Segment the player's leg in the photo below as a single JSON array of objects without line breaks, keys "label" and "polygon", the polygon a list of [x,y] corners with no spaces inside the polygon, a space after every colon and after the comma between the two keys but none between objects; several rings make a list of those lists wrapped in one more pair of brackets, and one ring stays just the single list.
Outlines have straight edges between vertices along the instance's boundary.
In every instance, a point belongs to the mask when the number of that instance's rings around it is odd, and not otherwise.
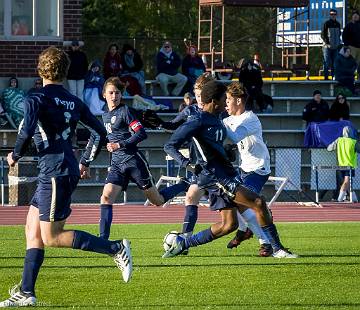
[{"label": "player's leg", "polygon": [[347,171],[342,171],[343,177],[343,182],[341,186],[338,198],[338,202],[341,202],[345,200],[346,192],[348,191],[350,183],[349,174]]},{"label": "player's leg", "polygon": [[191,236],[198,218],[198,205],[201,198],[205,193],[205,191],[199,188],[200,187],[196,184],[192,184],[186,193],[185,202],[185,212],[183,224],[182,233],[187,237]]},{"label": "player's leg", "polygon": [[[249,239],[253,237],[253,233],[249,228],[247,223],[244,219],[240,212],[238,210],[237,215],[238,223],[239,225],[235,235],[233,239],[231,239],[227,245],[227,248],[231,249],[234,248],[238,247],[241,243],[242,242]],[[245,209],[248,210],[252,210],[250,209]],[[256,215],[255,218],[256,220]]]},{"label": "player's leg", "polygon": [[10,298],[1,302],[0,303],[0,307],[32,306],[36,304],[35,285],[38,274],[44,259],[44,245],[41,238],[39,219],[39,210],[33,206],[30,206],[27,216],[25,229],[26,239],[26,251],[21,284],[15,286],[11,291]]},{"label": "player's leg", "polygon": [[117,165],[112,165],[109,170],[106,178],[105,183],[100,201],[100,210],[99,233],[100,237],[105,239],[109,239],[111,226],[113,217],[113,205],[120,191],[126,187],[128,182],[126,176],[123,172],[121,168],[116,166]]}]

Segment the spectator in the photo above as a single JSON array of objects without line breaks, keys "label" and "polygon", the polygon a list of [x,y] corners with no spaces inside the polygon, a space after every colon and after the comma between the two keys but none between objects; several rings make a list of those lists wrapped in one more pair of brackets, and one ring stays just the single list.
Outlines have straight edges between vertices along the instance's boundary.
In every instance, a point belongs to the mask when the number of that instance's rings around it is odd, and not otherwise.
[{"label": "spectator", "polygon": [[349,120],[350,116],[349,107],[347,100],[344,94],[343,93],[339,93],[331,106],[330,111],[330,115],[329,120],[334,121]]},{"label": "spectator", "polygon": [[70,93],[79,98],[83,100],[84,82],[85,76],[87,72],[88,68],[88,61],[85,53],[80,50],[80,45],[78,40],[73,40],[71,44],[70,50],[68,53],[70,60],[70,66],[68,72],[67,79]]},{"label": "spectator", "polygon": [[102,115],[104,112],[102,108],[106,104],[102,99],[102,91],[105,80],[101,72],[101,65],[99,60],[95,60],[90,64],[90,68],[87,73],[85,77],[84,96],[84,101],[87,105],[92,113],[95,115]]},{"label": "spectator", "polygon": [[119,76],[121,73],[122,68],[121,57],[119,53],[119,49],[118,45],[113,43],[109,47],[104,60],[104,76],[105,80],[109,78],[110,77]]},{"label": "spectator", "polygon": [[334,63],[340,47],[341,43],[341,38],[340,40],[341,32],[341,27],[340,23],[336,20],[337,12],[335,9],[330,9],[330,18],[324,23],[323,28],[321,33],[321,37],[323,41],[323,59],[324,79],[328,81],[329,72],[329,68],[331,68],[332,75],[334,79]]},{"label": "spectator", "polygon": [[41,78],[36,78],[34,81],[34,86],[28,90],[27,95],[34,94],[32,93],[37,93],[39,89],[41,89],[43,87],[43,83]]},{"label": "spectator", "polygon": [[9,115],[14,122],[17,128],[23,118],[23,103],[25,95],[24,91],[18,88],[18,81],[16,77],[11,77],[9,80],[9,87],[5,88],[2,93],[2,100],[4,109]]},{"label": "spectator", "polygon": [[352,18],[350,22],[346,25],[343,31],[342,37],[343,39],[344,45],[349,46],[351,50],[351,53],[356,61],[357,65],[358,80],[359,78],[360,80],[360,68],[359,70],[360,62],[360,23],[359,18],[360,20],[359,12],[355,10],[352,14]]},{"label": "spectator", "polygon": [[[343,129],[343,136],[336,139],[335,141],[328,145],[327,150],[330,151],[335,151],[336,149],[337,155],[338,165],[342,167],[351,167],[350,171],[348,170],[342,170],[341,172],[344,179],[343,183],[341,186],[338,198],[338,202],[344,201],[346,193],[349,189],[350,185],[350,172],[352,177],[356,176],[354,170],[357,166],[357,152],[360,152],[360,143],[356,140],[355,135],[351,127],[345,126]],[[352,192],[352,196],[353,202],[357,202],[357,198],[355,192]]]},{"label": "spectator", "polygon": [[239,64],[240,68],[239,75],[239,82],[243,84],[245,88],[248,95],[246,106],[246,110],[254,110],[254,102],[255,100],[259,108],[260,112],[265,112],[267,108],[262,91],[263,81],[260,67],[252,61],[245,61],[245,59],[241,59]]},{"label": "spectator", "polygon": [[140,87],[141,91],[142,92],[138,95],[145,94],[146,92],[144,72],[145,71],[141,70],[143,67],[143,62],[140,55],[139,54],[132,46],[128,44],[124,44],[122,50],[121,55],[120,53],[123,72],[122,70],[122,76],[125,76],[123,75],[134,77],[137,81]]},{"label": "spectator", "polygon": [[354,74],[357,67],[356,60],[352,57],[350,48],[344,45],[341,49],[335,61],[335,79],[343,86],[350,90],[353,95],[355,91],[355,83],[354,85],[355,79]]},{"label": "spectator", "polygon": [[327,102],[321,98],[321,93],[318,89],[313,92],[313,98],[305,107],[303,111],[302,119],[306,121],[307,125],[311,122],[324,122],[328,120],[329,116],[329,107]]},{"label": "spectator", "polygon": [[169,96],[168,83],[175,83],[176,85],[172,92],[172,96],[178,96],[187,82],[187,77],[182,74],[178,72],[178,67],[179,68],[181,64],[181,60],[177,53],[172,50],[172,46],[169,41],[165,41],[162,47],[157,55],[156,63],[157,67],[157,73],[156,80],[159,82],[164,96]]},{"label": "spectator", "polygon": [[260,58],[259,54],[255,53],[257,54],[254,54],[253,59],[254,64],[258,65],[261,70],[262,68],[262,64],[261,66]]},{"label": "spectator", "polygon": [[194,45],[190,45],[187,50],[187,54],[184,58],[182,62],[182,73],[187,77],[188,81],[188,88],[192,93],[196,79],[206,71],[206,68],[202,59],[197,53],[197,49]]},{"label": "spectator", "polygon": [[186,107],[191,105],[194,104],[194,99],[193,95],[189,92],[188,92],[184,94],[184,102],[180,104],[179,109],[178,111],[180,112],[184,110]]}]

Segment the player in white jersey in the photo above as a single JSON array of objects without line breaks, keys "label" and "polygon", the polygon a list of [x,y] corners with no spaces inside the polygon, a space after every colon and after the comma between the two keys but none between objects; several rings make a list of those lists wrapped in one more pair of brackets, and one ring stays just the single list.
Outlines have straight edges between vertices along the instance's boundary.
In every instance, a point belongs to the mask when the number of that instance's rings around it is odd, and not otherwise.
[{"label": "player in white jersey", "polygon": [[[227,89],[226,110],[230,116],[224,119],[223,122],[227,130],[227,135],[230,140],[237,145],[241,162],[239,167],[241,175],[242,185],[259,195],[270,174],[270,158],[268,150],[262,138],[262,127],[259,118],[251,111],[245,110],[246,94],[245,90],[242,84],[238,82],[233,82]],[[249,227],[258,238],[261,245],[259,254],[262,256],[269,256],[274,252],[273,256],[278,257],[294,257],[295,255],[291,253],[283,247],[278,236],[275,225],[271,224],[266,226],[259,230],[255,227]],[[232,248],[238,246],[241,242],[249,238],[249,233],[243,219],[239,216],[239,229],[235,237],[228,243],[228,248]],[[241,214],[246,216],[246,212],[254,212],[248,209]],[[269,241],[268,235],[273,236]],[[267,230],[271,231],[271,235],[267,233]]]}]

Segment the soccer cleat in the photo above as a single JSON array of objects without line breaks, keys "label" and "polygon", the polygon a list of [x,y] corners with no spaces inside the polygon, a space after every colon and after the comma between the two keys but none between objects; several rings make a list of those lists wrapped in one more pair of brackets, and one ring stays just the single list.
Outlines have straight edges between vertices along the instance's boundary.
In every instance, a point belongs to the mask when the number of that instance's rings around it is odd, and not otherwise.
[{"label": "soccer cleat", "polygon": [[275,252],[274,252],[272,256],[276,258],[298,258],[298,255],[291,252],[287,249],[283,248],[279,250]]},{"label": "soccer cleat", "polygon": [[271,244],[261,244],[260,248],[259,249],[259,256],[262,257],[268,257],[272,255],[273,254],[273,250]]},{"label": "soccer cleat", "polygon": [[130,245],[130,241],[126,239],[124,239],[119,241],[120,246],[120,250],[113,256],[113,258],[117,266],[121,271],[124,282],[129,282],[132,274],[132,259]]},{"label": "soccer cleat", "polygon": [[181,254],[186,250],[184,247],[185,243],[185,239],[183,237],[179,236],[177,236],[173,241],[172,245],[169,250],[168,250],[163,254],[162,258],[167,258],[176,256]]},{"label": "soccer cleat", "polygon": [[235,248],[240,245],[241,242],[249,239],[253,237],[253,233],[248,227],[247,229],[244,233],[244,231],[237,230],[236,235],[227,245],[227,249],[228,247],[230,249]]},{"label": "soccer cleat", "polygon": [[35,306],[36,304],[36,297],[30,294],[25,293],[21,291],[20,287],[21,283],[16,285],[8,291],[11,297],[1,302],[0,303],[0,308],[12,307],[16,307]]}]

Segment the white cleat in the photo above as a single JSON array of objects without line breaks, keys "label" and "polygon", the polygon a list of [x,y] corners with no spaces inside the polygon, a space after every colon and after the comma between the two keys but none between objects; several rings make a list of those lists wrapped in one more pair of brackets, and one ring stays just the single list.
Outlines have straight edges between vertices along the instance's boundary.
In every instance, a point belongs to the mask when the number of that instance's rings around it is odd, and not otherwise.
[{"label": "white cleat", "polygon": [[279,250],[275,252],[274,252],[272,256],[276,258],[296,258],[300,257],[296,254],[292,253],[289,251],[285,249],[281,249]]},{"label": "white cleat", "polygon": [[113,257],[114,260],[117,266],[121,271],[124,282],[128,283],[130,280],[132,273],[132,259],[130,245],[130,241],[126,239],[121,240],[123,241],[119,241],[121,248]]},{"label": "white cleat", "polygon": [[11,297],[1,302],[0,303],[0,308],[14,307],[18,307],[35,306],[36,304],[36,297],[29,294],[24,293],[20,291],[20,284],[18,284],[8,291]]}]

